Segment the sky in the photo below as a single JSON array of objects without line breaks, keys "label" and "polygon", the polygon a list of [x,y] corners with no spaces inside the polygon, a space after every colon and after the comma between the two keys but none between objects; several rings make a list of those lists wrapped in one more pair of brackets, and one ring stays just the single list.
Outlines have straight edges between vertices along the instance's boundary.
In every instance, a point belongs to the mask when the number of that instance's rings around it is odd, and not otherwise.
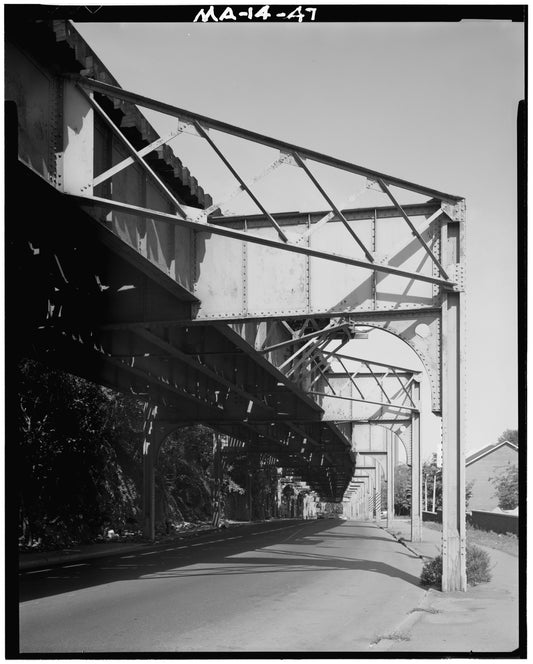
[{"label": "sky", "polygon": [[[466,342],[467,374],[467,453],[494,442],[505,429],[517,427],[517,331],[516,118],[518,101],[524,97],[523,25],[504,21],[464,21],[457,23],[236,23],[148,23],[76,23],[77,29],[123,87],[195,112],[467,199],[467,335]],[[202,185],[215,199],[229,188],[218,171],[207,164],[194,136],[180,136],[172,146]],[[439,424],[428,417],[423,422],[423,458],[430,455],[439,436]],[[325,209],[312,197],[292,202],[277,198],[279,209]],[[341,205],[357,188],[356,183],[328,180]],[[399,362],[410,349],[390,342],[383,351],[391,362]],[[168,119],[147,111],[146,115],[160,133],[173,126]],[[358,353],[374,353],[378,334],[367,341],[356,341]],[[259,171],[271,157],[266,151],[251,159]],[[244,154],[230,144],[225,146],[237,160]]]}]

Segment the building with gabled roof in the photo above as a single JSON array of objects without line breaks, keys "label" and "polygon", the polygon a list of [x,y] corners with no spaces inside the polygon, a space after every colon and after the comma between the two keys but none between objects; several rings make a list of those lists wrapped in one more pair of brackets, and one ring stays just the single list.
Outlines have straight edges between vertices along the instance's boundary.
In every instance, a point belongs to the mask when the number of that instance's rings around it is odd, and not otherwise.
[{"label": "building with gabled roof", "polygon": [[472,482],[472,492],[467,509],[472,510],[484,510],[491,511],[498,506],[498,499],[496,495],[496,491],[491,479],[499,476],[506,466],[518,464],[518,446],[508,441],[502,441],[485,447],[471,454],[466,460],[466,466],[465,477],[467,485]]}]

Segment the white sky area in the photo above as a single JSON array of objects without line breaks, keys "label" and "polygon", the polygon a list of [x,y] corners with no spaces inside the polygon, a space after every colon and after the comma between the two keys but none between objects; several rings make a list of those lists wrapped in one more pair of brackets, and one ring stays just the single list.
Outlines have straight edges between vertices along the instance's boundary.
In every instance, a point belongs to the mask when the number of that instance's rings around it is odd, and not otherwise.
[{"label": "white sky area", "polygon": [[[518,101],[524,97],[523,25],[504,21],[468,21],[457,23],[309,23],[295,24],[259,23],[75,24],[78,30],[123,87],[198,113],[448,193],[465,196],[467,204],[467,419],[467,453],[496,441],[505,428],[517,428],[516,158],[516,122]],[[328,209],[318,193],[296,181],[302,172],[285,165],[255,190],[271,211]],[[199,138],[182,134],[170,145],[216,201],[236,185],[215,162],[208,161]],[[368,339],[351,342],[358,355],[403,364],[417,356],[402,342],[377,332]],[[277,156],[272,150],[244,147],[232,139],[219,140],[245,179],[260,172]],[[335,174],[325,167],[315,171],[340,207],[346,207],[364,185],[363,178]],[[441,429],[436,417],[425,414],[422,420],[423,459],[435,452]],[[366,192],[353,201],[353,207],[389,204],[382,195]],[[146,111],[148,119],[160,133],[173,128],[177,121]],[[230,203],[233,212],[252,210],[241,195]]]}]

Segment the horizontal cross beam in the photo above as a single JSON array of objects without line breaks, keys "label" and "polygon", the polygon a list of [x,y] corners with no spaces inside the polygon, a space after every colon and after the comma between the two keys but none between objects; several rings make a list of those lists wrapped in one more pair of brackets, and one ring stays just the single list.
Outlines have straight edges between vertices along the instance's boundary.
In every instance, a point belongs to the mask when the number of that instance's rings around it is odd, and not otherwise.
[{"label": "horizontal cross beam", "polygon": [[353,356],[346,355],[344,354],[340,354],[328,351],[323,351],[324,354],[338,357],[347,360],[351,360],[382,367],[387,368],[393,369],[416,374],[421,373],[421,370],[410,368],[402,367],[398,365],[394,365],[390,363],[384,363],[373,360],[365,359]]},{"label": "horizontal cross beam", "polygon": [[380,402],[367,399],[361,399],[353,397],[350,397],[333,394],[329,394],[322,392],[312,391],[308,391],[307,394],[331,398],[341,399],[351,401],[366,403],[380,406],[386,408],[392,408],[412,411],[417,413],[419,409],[408,406],[395,404],[393,403]]},{"label": "horizontal cross beam", "polygon": [[192,230],[217,234],[246,242],[254,243],[269,247],[353,266],[365,268],[389,274],[439,285],[443,287],[453,289],[455,283],[450,281],[431,276],[411,272],[385,265],[373,263],[333,253],[326,252],[290,243],[257,236],[227,227],[223,227],[212,224],[206,224],[163,212],[99,197],[68,194],[63,194],[81,206],[97,207],[156,220],[189,228]]}]

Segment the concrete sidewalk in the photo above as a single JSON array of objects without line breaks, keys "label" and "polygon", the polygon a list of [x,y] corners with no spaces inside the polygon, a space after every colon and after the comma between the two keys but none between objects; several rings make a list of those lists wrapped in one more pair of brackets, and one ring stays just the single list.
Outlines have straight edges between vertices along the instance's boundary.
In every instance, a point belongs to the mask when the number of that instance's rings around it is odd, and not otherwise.
[{"label": "concrete sidewalk", "polygon": [[[429,589],[424,605],[410,613],[387,638],[382,639],[371,648],[376,651],[405,652],[482,653],[513,653],[519,646],[518,627],[518,558],[498,550],[486,547],[481,547],[490,554],[492,567],[492,581],[470,588],[466,593],[454,592],[445,594],[435,589]],[[441,553],[441,532],[424,527],[422,537],[424,541],[419,543],[410,543],[410,521],[394,521],[388,531],[401,541],[408,549],[427,560]]]}]

